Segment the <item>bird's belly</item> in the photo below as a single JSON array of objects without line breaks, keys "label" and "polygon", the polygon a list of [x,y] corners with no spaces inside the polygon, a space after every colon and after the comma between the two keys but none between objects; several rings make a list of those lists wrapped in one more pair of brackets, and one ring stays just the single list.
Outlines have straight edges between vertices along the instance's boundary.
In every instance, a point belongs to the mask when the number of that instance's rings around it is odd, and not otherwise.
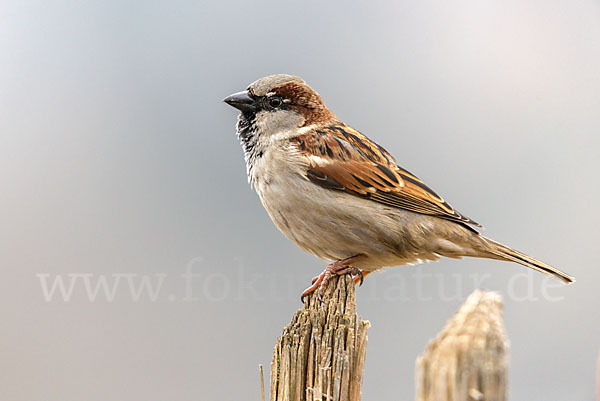
[{"label": "bird's belly", "polygon": [[368,270],[376,270],[382,267],[419,263],[424,260],[434,260],[439,258],[434,252],[427,251],[425,235],[414,234],[427,232],[428,217],[386,206],[342,192],[321,188],[299,176],[278,174],[267,183],[259,183],[256,188],[263,204],[274,223],[284,235],[304,250],[324,260],[339,260],[359,254],[368,256],[354,266]]}]

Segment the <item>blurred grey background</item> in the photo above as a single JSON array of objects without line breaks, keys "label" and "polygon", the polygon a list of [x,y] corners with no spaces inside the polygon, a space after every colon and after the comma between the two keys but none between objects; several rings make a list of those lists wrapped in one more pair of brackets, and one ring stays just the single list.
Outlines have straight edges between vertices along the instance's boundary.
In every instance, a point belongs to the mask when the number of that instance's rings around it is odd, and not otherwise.
[{"label": "blurred grey background", "polygon": [[[481,285],[504,295],[506,324],[511,343],[510,395],[513,400],[590,400],[593,396],[595,363],[600,344],[598,234],[600,99],[600,3],[596,1],[398,1],[289,2],[240,0],[212,2],[174,1],[4,1],[0,6],[0,263],[2,274],[0,282],[0,398],[4,400],[259,400],[258,363],[269,365],[275,340],[300,304],[298,295],[325,264],[297,248],[276,230],[246,181],[244,160],[235,135],[236,112],[220,100],[262,76],[283,72],[301,76],[318,91],[339,117],[386,147],[404,167],[416,173],[460,211],[484,224],[488,235],[567,271],[578,279],[574,285],[566,287],[514,264],[476,260],[449,260],[371,275],[358,291],[359,314],[371,321],[363,399],[412,400],[414,359],[473,289]],[[86,283],[93,289],[102,278],[115,285],[112,299],[101,292],[91,301]],[[58,278],[74,285],[68,297],[45,293]],[[152,285],[164,280],[154,296],[130,293],[144,278]]]}]

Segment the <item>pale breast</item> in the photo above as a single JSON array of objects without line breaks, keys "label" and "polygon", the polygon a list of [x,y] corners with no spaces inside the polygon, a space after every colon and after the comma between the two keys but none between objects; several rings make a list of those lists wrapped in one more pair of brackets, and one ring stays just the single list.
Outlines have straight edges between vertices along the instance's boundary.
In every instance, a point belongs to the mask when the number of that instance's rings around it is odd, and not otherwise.
[{"label": "pale breast", "polygon": [[[422,238],[412,232],[422,232],[422,226],[428,224],[427,220],[413,213],[392,208],[344,193],[319,187],[306,179],[304,175],[305,163],[299,156],[279,148],[271,148],[253,167],[252,181],[263,205],[274,223],[284,235],[306,251],[324,260],[338,260],[362,253],[369,256],[362,266],[356,266],[370,270],[375,270],[383,266],[389,266],[416,263],[422,259],[437,259],[436,255],[423,255]],[[418,225],[417,231],[411,230]]]}]

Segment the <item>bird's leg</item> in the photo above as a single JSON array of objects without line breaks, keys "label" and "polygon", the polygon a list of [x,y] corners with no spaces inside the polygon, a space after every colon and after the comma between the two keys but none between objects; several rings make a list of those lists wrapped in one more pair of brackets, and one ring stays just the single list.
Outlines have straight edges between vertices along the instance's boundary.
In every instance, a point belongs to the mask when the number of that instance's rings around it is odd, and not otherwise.
[{"label": "bird's leg", "polygon": [[[341,260],[339,260],[328,265],[322,273],[318,277],[313,278],[311,286],[306,289],[302,294],[301,298],[302,302],[305,297],[318,289],[318,294],[320,300],[326,288],[328,280],[333,276],[338,275],[350,274],[359,278],[364,276],[360,269],[350,266],[353,263],[361,259],[365,255],[360,254]],[[358,282],[362,282],[361,278]]]}]

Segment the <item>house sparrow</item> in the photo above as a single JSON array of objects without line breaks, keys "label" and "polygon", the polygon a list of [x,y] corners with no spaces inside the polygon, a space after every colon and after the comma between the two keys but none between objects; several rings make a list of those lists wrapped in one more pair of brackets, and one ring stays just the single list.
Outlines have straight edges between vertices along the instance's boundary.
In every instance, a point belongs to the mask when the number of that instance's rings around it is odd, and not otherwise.
[{"label": "house sparrow", "polygon": [[281,74],[265,77],[254,82],[246,90],[227,97],[224,102],[241,111],[237,123],[237,133],[244,151],[249,181],[256,191],[264,207],[274,223],[284,235],[304,250],[320,258],[331,262],[303,293],[301,298],[316,290],[322,295],[329,277],[351,273],[357,283],[370,273],[389,266],[410,265],[442,258],[480,257],[515,262],[570,283],[574,281],[572,277],[542,262],[483,236],[472,226],[481,227],[478,223],[461,214],[414,175],[398,165],[395,160],[384,148],[341,121],[326,107],[319,94],[298,77]]}]

